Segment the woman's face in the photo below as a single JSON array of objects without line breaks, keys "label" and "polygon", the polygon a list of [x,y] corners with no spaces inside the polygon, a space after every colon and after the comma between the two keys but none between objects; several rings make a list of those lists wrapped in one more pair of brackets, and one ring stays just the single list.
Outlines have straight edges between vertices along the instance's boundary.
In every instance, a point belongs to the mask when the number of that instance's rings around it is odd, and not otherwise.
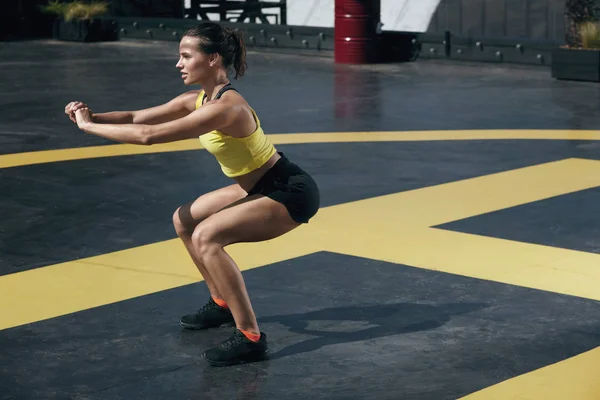
[{"label": "woman's face", "polygon": [[199,46],[199,38],[184,36],[180,42],[179,51],[180,58],[176,66],[181,72],[184,84],[188,85],[201,83],[214,72],[218,56],[216,55],[208,55],[201,52]]}]

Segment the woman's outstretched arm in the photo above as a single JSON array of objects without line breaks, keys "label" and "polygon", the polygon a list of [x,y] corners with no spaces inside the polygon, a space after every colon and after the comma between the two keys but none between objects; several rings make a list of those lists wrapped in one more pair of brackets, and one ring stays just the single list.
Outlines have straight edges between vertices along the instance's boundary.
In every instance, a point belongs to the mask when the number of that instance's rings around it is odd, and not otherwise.
[{"label": "woman's outstretched arm", "polygon": [[[189,91],[174,98],[168,102],[157,106],[145,109],[133,111],[113,111],[101,113],[92,113],[92,122],[102,124],[145,124],[149,125],[158,124],[175,120],[183,117],[189,114],[195,110],[195,103],[200,91]],[[76,123],[75,112],[79,109],[86,108],[91,109],[88,105],[82,102],[70,102],[65,108],[65,112],[74,123]]]},{"label": "woman's outstretched arm", "polygon": [[93,121],[89,108],[81,108],[76,111],[75,115],[78,126],[82,131],[122,143],[149,145],[171,142],[194,138],[216,129],[221,129],[231,124],[240,113],[242,106],[233,104],[227,101],[221,101],[206,105],[184,117],[176,120],[154,125],[142,124],[98,124]]}]

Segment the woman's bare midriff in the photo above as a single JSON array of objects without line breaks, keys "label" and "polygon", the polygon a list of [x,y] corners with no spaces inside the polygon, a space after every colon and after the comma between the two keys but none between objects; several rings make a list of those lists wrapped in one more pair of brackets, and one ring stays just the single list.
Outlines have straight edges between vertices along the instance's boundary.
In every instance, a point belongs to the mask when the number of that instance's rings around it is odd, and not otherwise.
[{"label": "woman's bare midriff", "polygon": [[274,166],[277,161],[281,158],[280,154],[276,152],[265,164],[258,169],[251,172],[247,174],[233,178],[240,186],[244,191],[249,192],[256,184],[266,173],[270,169]]}]

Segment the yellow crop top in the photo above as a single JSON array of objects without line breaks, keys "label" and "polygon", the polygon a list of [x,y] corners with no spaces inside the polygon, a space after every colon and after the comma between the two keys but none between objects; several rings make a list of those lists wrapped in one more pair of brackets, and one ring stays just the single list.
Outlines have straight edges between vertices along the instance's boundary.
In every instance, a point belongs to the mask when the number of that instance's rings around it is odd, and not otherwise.
[{"label": "yellow crop top", "polygon": [[[254,110],[251,109],[255,119],[257,126],[256,130],[249,136],[242,138],[236,138],[228,135],[218,130],[214,130],[205,134],[199,136],[200,142],[204,148],[214,156],[220,164],[223,172],[227,177],[234,177],[243,175],[251,172],[261,167],[275,154],[276,150],[274,146],[266,136],[260,124],[260,120]],[[201,107],[204,94],[202,89],[196,101],[196,109]]]}]

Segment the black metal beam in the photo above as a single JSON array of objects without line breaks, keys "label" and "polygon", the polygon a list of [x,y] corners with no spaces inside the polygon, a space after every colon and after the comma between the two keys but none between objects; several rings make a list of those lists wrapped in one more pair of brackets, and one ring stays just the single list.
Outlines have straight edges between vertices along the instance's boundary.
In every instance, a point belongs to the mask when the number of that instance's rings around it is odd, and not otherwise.
[{"label": "black metal beam", "polygon": [[256,22],[258,18],[263,24],[270,24],[267,18],[270,14],[265,14],[262,10],[269,9],[279,9],[280,13],[280,24],[287,25],[287,9],[286,0],[272,1],[248,0],[192,0],[190,8],[184,10],[188,13],[188,18],[193,19],[198,15],[205,20],[209,20],[207,13],[219,13],[221,22],[225,20],[227,12],[240,12],[236,22],[243,22],[248,19],[251,22]]}]

